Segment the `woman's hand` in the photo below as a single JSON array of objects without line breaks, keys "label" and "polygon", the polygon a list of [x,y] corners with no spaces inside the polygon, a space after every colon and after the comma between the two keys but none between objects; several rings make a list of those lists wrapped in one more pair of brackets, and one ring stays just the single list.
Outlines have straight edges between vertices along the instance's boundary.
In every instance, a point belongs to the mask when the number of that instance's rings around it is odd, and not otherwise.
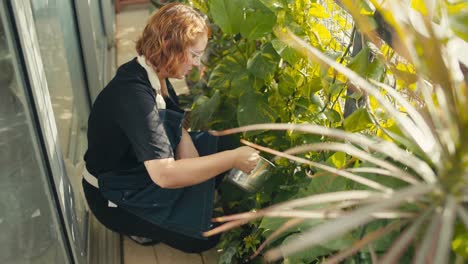
[{"label": "woman's hand", "polygon": [[234,150],[236,154],[235,161],[234,159],[233,167],[242,171],[246,173],[250,173],[256,166],[259,160],[259,152],[251,147],[244,146],[234,149]]}]

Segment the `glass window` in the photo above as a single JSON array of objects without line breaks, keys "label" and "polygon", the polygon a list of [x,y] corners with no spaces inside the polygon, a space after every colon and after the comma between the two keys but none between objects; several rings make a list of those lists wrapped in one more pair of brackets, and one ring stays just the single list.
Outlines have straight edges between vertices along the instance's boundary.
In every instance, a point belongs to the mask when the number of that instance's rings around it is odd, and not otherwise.
[{"label": "glass window", "polygon": [[106,69],[105,60],[106,60],[107,44],[107,40],[104,31],[103,22],[102,20],[101,1],[91,1],[90,4],[91,15],[91,19],[95,44],[99,74],[99,82],[103,88],[104,86],[104,73]]},{"label": "glass window", "polygon": [[68,259],[64,249],[61,230],[57,221],[58,217],[54,208],[55,203],[51,199],[50,189],[43,166],[43,162],[38,150],[38,143],[31,117],[29,105],[20,76],[11,46],[11,35],[3,21],[7,21],[0,12],[0,151],[0,263],[67,263]]},{"label": "glass window", "polygon": [[89,110],[87,103],[85,80],[80,51],[79,41],[72,8],[72,1],[54,0],[35,0],[31,3],[36,32],[39,43],[39,48],[45,72],[48,89],[56,123],[60,148],[62,152],[68,179],[72,186],[73,202],[67,203],[73,208],[66,208],[72,216],[71,227],[73,244],[81,255],[86,255],[87,213],[81,189],[81,173],[84,165],[83,156],[87,146],[86,129]]}]

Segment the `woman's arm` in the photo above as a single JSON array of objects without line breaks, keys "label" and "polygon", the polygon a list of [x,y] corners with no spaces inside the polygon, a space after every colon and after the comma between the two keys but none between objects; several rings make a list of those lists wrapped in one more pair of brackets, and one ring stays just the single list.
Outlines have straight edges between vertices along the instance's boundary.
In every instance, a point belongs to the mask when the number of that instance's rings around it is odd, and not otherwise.
[{"label": "woman's arm", "polygon": [[245,172],[249,172],[256,167],[259,157],[257,151],[249,147],[244,146],[233,150],[225,151],[214,154],[201,157],[187,158],[176,160],[172,158],[149,160],[144,162],[146,168],[150,176],[155,183],[164,188],[180,188],[197,184],[212,178],[221,173],[230,169],[235,168],[239,169]]},{"label": "woman's arm", "polygon": [[182,134],[181,139],[178,145],[177,146],[175,156],[176,160],[182,159],[199,157],[199,154],[188,132],[183,128],[182,129]]}]

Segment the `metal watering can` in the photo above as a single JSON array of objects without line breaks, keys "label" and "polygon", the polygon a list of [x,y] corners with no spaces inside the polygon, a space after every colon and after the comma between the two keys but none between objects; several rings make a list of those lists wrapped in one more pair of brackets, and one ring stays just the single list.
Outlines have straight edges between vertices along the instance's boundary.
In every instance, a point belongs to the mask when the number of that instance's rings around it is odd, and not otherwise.
[{"label": "metal watering can", "polygon": [[233,169],[229,172],[227,176],[228,180],[232,182],[243,189],[249,192],[254,192],[258,190],[260,186],[262,186],[265,181],[270,177],[273,170],[276,166],[272,163],[266,159],[260,156],[259,160],[256,167],[248,174],[241,171],[237,169]]}]

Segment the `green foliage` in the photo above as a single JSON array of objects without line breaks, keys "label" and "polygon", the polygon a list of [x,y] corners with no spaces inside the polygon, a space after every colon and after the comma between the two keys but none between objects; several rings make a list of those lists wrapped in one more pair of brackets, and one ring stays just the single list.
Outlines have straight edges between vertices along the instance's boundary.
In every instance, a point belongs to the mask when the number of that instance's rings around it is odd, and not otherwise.
[{"label": "green foliage", "polygon": [[220,105],[220,96],[219,91],[215,91],[214,95],[210,98],[203,96],[199,97],[194,103],[193,108],[194,108],[191,114],[191,125],[192,129],[197,130],[206,130],[211,127],[210,123],[212,120],[211,118]]},{"label": "green foliage", "polygon": [[451,245],[454,252],[461,256],[466,260],[468,260],[468,231],[463,224],[459,224],[456,226],[454,238]]},{"label": "green foliage", "polygon": [[[242,94],[239,100],[237,111],[238,126],[243,126],[251,124],[264,123],[268,123],[275,122],[276,118],[276,115],[273,109],[271,109],[267,102],[260,93],[253,91],[247,88],[248,90]],[[261,131],[260,131],[246,133],[250,136],[260,133]]]},{"label": "green foliage", "polygon": [[453,3],[448,2],[448,9],[449,17],[452,29],[457,35],[466,41],[468,41],[468,30],[466,25],[468,25],[468,3],[465,1],[461,1]]},{"label": "green foliage", "polygon": [[[342,37],[351,33],[354,21],[347,21],[346,12],[333,1],[289,0],[242,0],[238,1],[210,0],[203,4],[193,1],[203,8],[212,22],[213,36],[208,48],[209,57],[205,64],[204,74],[191,91],[199,96],[193,106],[192,129],[223,129],[260,123],[274,123],[319,125],[323,128],[338,129],[350,136],[334,140],[366,154],[354,156],[346,153],[349,149],[311,151],[295,154],[301,158],[337,169],[334,173],[316,167],[280,159],[275,160],[278,170],[257,194],[247,194],[228,184],[223,184],[220,205],[223,214],[254,210],[295,199],[323,194],[356,190],[376,191],[373,187],[338,175],[340,173],[363,169],[358,175],[364,179],[381,185],[395,193],[413,186],[398,176],[405,175],[417,175],[417,182],[428,183],[431,172],[440,175],[459,175],[448,179],[443,187],[416,204],[402,203],[392,209],[414,214],[411,219],[419,217],[418,213],[434,206],[423,202],[433,199],[439,208],[446,197],[441,194],[444,190],[462,188],[459,184],[460,174],[456,169],[441,170],[446,167],[457,168],[461,166],[451,154],[458,151],[465,141],[457,142],[440,156],[453,157],[441,165],[434,157],[436,150],[428,153],[421,142],[441,144],[456,134],[455,121],[466,121],[467,117],[446,117],[442,113],[453,113],[455,106],[463,105],[464,92],[452,98],[432,91],[441,87],[455,91],[454,81],[445,67],[442,50],[446,40],[438,42],[418,31],[409,31],[409,26],[392,15],[400,11],[392,4],[393,12],[382,12],[388,28],[402,40],[397,47],[410,43],[414,46],[398,52],[409,56],[406,60],[396,56],[392,49],[378,41],[374,33],[379,29],[373,17],[374,8],[363,2],[342,1],[348,12],[353,15],[358,30],[364,34],[363,48],[355,57],[351,57],[352,40]],[[285,224],[289,218],[265,217],[240,228],[224,233],[219,247],[225,250],[219,263],[232,263],[249,258],[266,238]],[[283,263],[308,263],[319,261],[349,247],[366,236],[378,234],[388,226],[401,220],[381,220],[365,221],[361,219],[362,223],[352,231],[344,232],[330,240],[317,242],[308,250],[286,257]],[[256,130],[245,132],[242,137],[263,146],[283,151],[296,146],[330,142],[330,138],[321,134],[286,131]],[[287,247],[303,235],[336,219],[323,220],[311,218],[287,229],[266,247]],[[453,3],[438,3],[448,10],[450,26],[458,36],[467,40],[466,3]],[[371,243],[373,250],[384,259],[399,235],[408,228],[396,228]],[[393,147],[377,154],[373,144],[364,146],[361,141],[349,142],[351,135],[360,135],[375,143],[376,148],[384,148],[381,140],[392,143],[395,148],[403,150],[399,155],[421,161],[420,167],[392,155]],[[281,37],[286,28],[329,60],[317,59],[304,45],[294,48]],[[367,103],[345,118],[344,107],[348,99],[364,99]],[[371,250],[365,247],[354,258],[348,259],[343,263],[371,263]],[[457,231],[451,248],[461,256],[466,244],[464,234]],[[312,211],[337,206],[339,202],[301,207],[297,209]],[[424,1],[411,1],[415,9],[424,15],[428,12]],[[410,245],[400,261],[409,261],[416,251]],[[424,131],[430,131],[435,135],[444,130],[450,131],[433,141]],[[422,121],[410,111],[424,110]],[[347,66],[354,75],[338,70],[339,66]],[[351,205],[342,210],[351,212],[360,208]],[[374,85],[376,81],[391,88]],[[418,170],[425,166],[429,168],[422,173]],[[429,95],[420,92],[428,87]],[[405,106],[398,96],[409,102]]]},{"label": "green foliage", "polygon": [[345,119],[343,124],[346,131],[352,132],[356,132],[364,130],[370,128],[373,124],[370,116],[368,111],[364,108],[360,108],[353,113]]},{"label": "green foliage", "polygon": [[257,0],[240,0],[236,1],[220,0],[210,0],[210,13],[215,23],[227,34],[236,34],[240,33],[245,39],[258,39],[270,33],[276,21],[275,17],[272,11],[266,7],[263,3]]}]

